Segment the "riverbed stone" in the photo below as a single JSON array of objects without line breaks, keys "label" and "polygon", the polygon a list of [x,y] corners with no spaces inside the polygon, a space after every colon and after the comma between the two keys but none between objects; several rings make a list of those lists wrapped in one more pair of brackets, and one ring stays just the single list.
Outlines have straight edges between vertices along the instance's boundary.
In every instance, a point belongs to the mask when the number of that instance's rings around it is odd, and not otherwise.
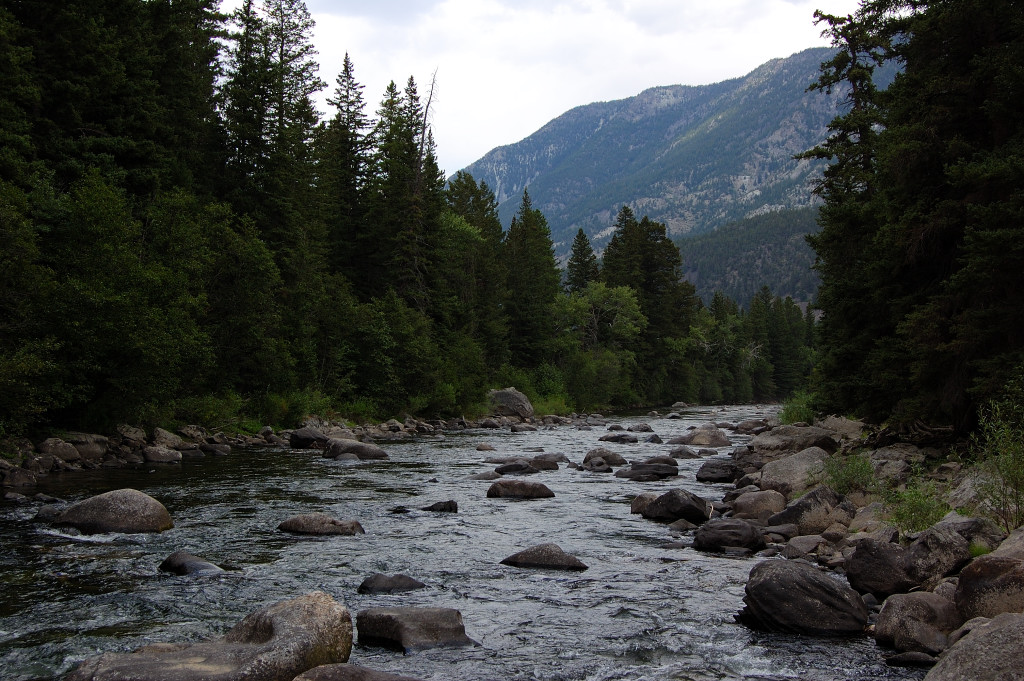
[{"label": "riverbed stone", "polygon": [[389,458],[385,450],[375,444],[352,439],[330,438],[324,445],[324,458],[338,458],[344,455],[354,454],[360,460],[385,460]]},{"label": "riverbed stone", "polygon": [[907,594],[895,594],[886,599],[876,621],[875,628],[876,643],[903,651],[913,651],[936,655],[946,649],[949,644],[948,634],[962,624],[962,620],[953,602],[934,593],[921,591]]},{"label": "riverbed stone", "polygon": [[819,636],[849,636],[863,633],[868,619],[868,610],[859,594],[842,581],[802,561],[770,560],[756,564],[751,571],[745,590],[744,607],[737,617],[740,622],[750,627],[772,631]]},{"label": "riverbed stone", "polygon": [[319,665],[348,661],[352,643],[352,621],[348,610],[324,592],[314,592],[269,606],[249,615],[220,639],[190,644],[157,644],[146,646],[132,653],[106,653],[82,662],[65,681],[136,681],[146,679],[165,681],[285,681]]},{"label": "riverbed stone", "polygon": [[169,512],[160,502],[146,494],[137,490],[125,488],[94,496],[71,505],[64,509],[56,519],[56,524],[74,527],[85,534],[93,534],[113,532],[122,533],[156,533],[171,529],[174,525]]},{"label": "riverbed stone", "polygon": [[182,452],[162,445],[148,445],[142,449],[143,458],[146,462],[153,463],[181,463],[183,456]]},{"label": "riverbed stone", "polygon": [[88,462],[99,463],[105,456],[109,448],[109,439],[105,436],[91,433],[73,432],[64,433],[64,440],[72,444],[79,452],[81,459]]},{"label": "riverbed stone", "polygon": [[714,424],[708,423],[699,426],[678,437],[669,440],[669,444],[675,444],[688,445],[702,447],[725,447],[731,444],[728,435]]},{"label": "riverbed stone", "polygon": [[830,453],[836,451],[838,445],[833,432],[827,429],[811,426],[782,425],[760,434],[751,439],[748,446],[752,451],[767,460],[802,451],[811,447],[819,447]]},{"label": "riverbed stone", "polygon": [[555,543],[544,543],[526,549],[509,556],[502,560],[501,564],[517,567],[530,568],[539,568],[581,571],[588,569],[587,565],[574,556],[566,553]]},{"label": "riverbed stone", "polygon": [[223,569],[211,562],[193,555],[185,551],[176,551],[163,560],[157,569],[178,575],[203,576],[211,576],[225,573]]},{"label": "riverbed stone", "polygon": [[293,449],[303,449],[322,448],[326,447],[330,438],[318,429],[310,426],[304,426],[291,432],[288,437],[289,447]]},{"label": "riverbed stone", "polygon": [[526,420],[531,419],[534,415],[534,408],[527,396],[513,387],[509,387],[498,390],[490,390],[488,394],[489,403],[494,412],[501,416],[514,416]]},{"label": "riverbed stone", "polygon": [[519,480],[507,480],[501,479],[494,482],[488,489],[487,498],[516,498],[525,499],[550,498],[556,495],[545,485],[541,483]]},{"label": "riverbed stone", "polygon": [[859,592],[872,594],[881,599],[894,594],[909,591],[914,585],[913,581],[906,573],[903,560],[903,548],[894,543],[867,538],[858,542],[854,551],[846,561],[846,573],[851,586]]},{"label": "riverbed stone", "polygon": [[151,444],[164,447],[171,449],[179,449],[184,445],[184,441],[181,437],[162,428],[154,427]]},{"label": "riverbed stone", "polygon": [[760,485],[762,489],[773,489],[791,498],[804,492],[820,482],[824,476],[824,467],[829,455],[824,449],[814,446],[767,463],[761,469]]},{"label": "riverbed stone", "polygon": [[74,445],[59,438],[52,437],[44,440],[37,445],[37,449],[40,454],[53,456],[58,458],[67,463],[75,462],[81,460],[81,455],[78,450]]},{"label": "riverbed stone", "polygon": [[739,496],[732,502],[734,517],[752,519],[758,518],[765,519],[785,509],[786,500],[783,494],[775,490],[760,490],[746,493]]},{"label": "riverbed stone", "polygon": [[364,534],[364,530],[358,521],[352,520],[340,520],[320,511],[315,513],[300,514],[289,518],[279,524],[277,529],[295,534],[314,535],[335,535],[350,536],[358,534]]},{"label": "riverbed stone", "polygon": [[421,681],[419,678],[389,673],[347,663],[337,663],[339,664],[322,665],[307,671],[296,677],[293,681]]},{"label": "riverbed stone", "polygon": [[588,451],[585,456],[583,463],[585,464],[597,458],[601,458],[609,466],[618,466],[627,465],[628,461],[619,454],[605,447],[598,447]]},{"label": "riverbed stone", "polygon": [[844,498],[827,486],[821,486],[808,493],[788,503],[785,509],[767,519],[767,525],[797,524],[801,534],[819,534],[829,527],[834,521],[833,510],[843,503]]},{"label": "riverbed stone", "polygon": [[736,518],[721,518],[710,520],[699,527],[694,536],[693,549],[710,552],[724,552],[731,548],[741,548],[756,552],[766,548],[766,543],[761,528],[745,520]]},{"label": "riverbed stone", "polygon": [[438,607],[398,607],[394,608],[371,608],[357,613],[356,625],[359,645],[395,648],[407,653],[430,648],[473,645],[474,641],[467,636],[461,614],[458,610]]},{"label": "riverbed stone", "polygon": [[945,652],[936,666],[931,669],[925,677],[925,681],[1018,681],[1024,677],[1022,662],[1024,658],[1024,613],[1006,613],[996,617],[986,624],[973,628],[969,634],[960,639]]},{"label": "riverbed stone", "polygon": [[669,523],[683,519],[695,524],[705,523],[711,516],[713,507],[711,502],[683,489],[674,489],[659,496],[644,507],[641,512],[642,517],[652,520]]},{"label": "riverbed stone", "polygon": [[1024,612],[1024,560],[994,553],[977,557],[961,571],[955,594],[955,601],[958,609],[965,619],[977,617],[993,617],[1006,612]]},{"label": "riverbed stone", "polygon": [[946,576],[956,572],[971,559],[968,541],[963,538],[952,526],[939,524],[931,527],[922,532],[903,552],[902,559],[906,575],[917,585],[924,585],[929,588]]},{"label": "riverbed stone", "polygon": [[734,462],[728,459],[710,459],[703,463],[695,474],[695,479],[700,482],[723,483],[730,483],[735,481],[739,477],[740,473]]},{"label": "riverbed stone", "polygon": [[388,575],[377,573],[363,580],[357,589],[358,593],[365,594],[386,594],[411,591],[426,588],[426,584],[405,574]]},{"label": "riverbed stone", "polygon": [[630,510],[631,514],[642,514],[643,510],[652,502],[659,497],[662,493],[650,491],[648,492],[644,492],[634,497],[631,501]]},{"label": "riverbed stone", "polygon": [[526,459],[519,459],[514,461],[503,464],[495,468],[495,472],[501,475],[520,475],[535,474],[539,472],[539,469],[535,467]]}]

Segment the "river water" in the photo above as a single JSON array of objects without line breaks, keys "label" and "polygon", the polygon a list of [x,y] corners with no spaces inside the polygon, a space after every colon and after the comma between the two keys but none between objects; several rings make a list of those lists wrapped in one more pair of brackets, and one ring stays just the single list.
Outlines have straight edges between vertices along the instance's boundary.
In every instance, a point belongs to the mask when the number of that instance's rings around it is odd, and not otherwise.
[{"label": "river water", "polygon": [[[725,558],[669,545],[679,540],[666,527],[630,514],[630,499],[638,493],[680,487],[718,501],[731,486],[699,483],[693,478],[701,460],[681,460],[678,479],[644,484],[564,467],[530,476],[554,490],[555,498],[536,500],[487,499],[488,482],[467,480],[467,476],[494,468],[482,460],[542,448],[579,462],[607,431],[563,426],[531,433],[473,430],[437,438],[384,443],[389,461],[334,462],[311,452],[262,448],[164,466],[49,476],[38,490],[72,501],[121,487],[137,488],[160,500],[171,512],[176,527],[162,534],[81,536],[34,521],[35,506],[0,505],[0,678],[9,681],[59,679],[83,658],[105,651],[127,651],[156,641],[189,641],[218,636],[258,607],[320,589],[346,604],[353,614],[370,607],[406,605],[457,608],[476,647],[432,650],[409,654],[354,645],[351,663],[432,680],[577,680],[600,681],[759,679],[921,679],[921,671],[889,669],[871,638],[838,641],[755,632],[734,623],[748,573],[758,559]],[[299,538],[278,532],[277,523],[294,514],[314,511],[361,522],[367,534],[353,537]],[[696,424],[763,416],[765,410],[753,406],[691,410],[680,421],[637,416],[607,419],[625,426],[646,420],[665,441]],[[579,574],[501,566],[500,560],[529,546],[552,541],[590,566]],[[218,577],[172,576],[156,568],[169,553],[184,549],[230,570]],[[360,595],[357,586],[372,573],[405,573],[426,583],[428,588],[395,595]],[[632,461],[669,451],[669,444],[607,445]],[[458,502],[458,514],[414,510],[449,498]],[[496,452],[476,451],[486,441]]]}]

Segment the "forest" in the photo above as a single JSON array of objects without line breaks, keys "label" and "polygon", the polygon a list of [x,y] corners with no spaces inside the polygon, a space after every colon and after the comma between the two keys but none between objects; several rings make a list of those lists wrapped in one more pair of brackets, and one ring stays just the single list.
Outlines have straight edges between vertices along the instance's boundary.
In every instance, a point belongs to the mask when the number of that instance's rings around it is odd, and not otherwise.
[{"label": "forest", "polygon": [[[461,171],[449,180],[438,167],[429,122],[434,83],[422,92],[414,80],[389,85],[372,112],[349,58],[331,86],[319,79],[311,16],[302,0],[247,0],[231,15],[220,14],[217,0],[27,0],[0,7],[0,437],[57,428],[100,429],[119,424],[199,423],[217,427],[291,426],[311,412],[358,420],[413,414],[428,417],[481,413],[489,388],[513,385],[530,395],[540,413],[699,401],[707,403],[780,399],[801,386],[812,365],[813,316],[764,288],[742,305],[719,294],[705,307],[682,276],[682,257],[662,225],[623,207],[601,263],[581,232],[565,273],[558,269],[546,220],[526,192],[507,230],[498,219],[496,198],[486,184]],[[317,112],[315,95],[330,87],[329,111]]]},{"label": "forest", "polygon": [[[1024,242],[1021,238],[1024,168],[1024,23],[1019,5],[1008,0],[865,0],[853,16],[815,15],[835,48],[811,90],[840,93],[846,103],[825,141],[802,156],[829,162],[815,190],[822,203],[811,245],[821,283],[812,310],[762,288],[745,301],[715,293],[705,305],[684,277],[684,258],[662,224],[622,206],[600,262],[581,230],[564,273],[556,265],[548,223],[525,190],[509,227],[501,224],[492,190],[463,171],[447,179],[437,164],[429,120],[434,87],[391,83],[371,112],[350,58],[331,86],[318,79],[311,16],[302,0],[247,0],[231,15],[220,14],[217,0],[26,0],[0,5],[0,436],[46,429],[191,422],[216,426],[291,425],[312,411],[360,421],[410,413],[426,417],[480,413],[489,388],[513,385],[529,395],[540,413],[660,405],[679,401],[709,403],[778,400],[809,385],[817,409],[882,422],[951,424],[962,432],[973,428],[984,406],[1024,380]],[[900,73],[884,91],[872,80],[876,70],[896,64]],[[315,95],[330,88],[329,111],[316,111]]]}]

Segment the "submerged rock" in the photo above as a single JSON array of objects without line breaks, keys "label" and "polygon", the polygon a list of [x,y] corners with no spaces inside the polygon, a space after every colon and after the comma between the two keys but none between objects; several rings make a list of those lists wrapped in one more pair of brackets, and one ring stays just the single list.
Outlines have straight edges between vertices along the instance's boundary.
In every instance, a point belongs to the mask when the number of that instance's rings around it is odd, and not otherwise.
[{"label": "submerged rock", "polygon": [[195,556],[185,551],[176,551],[168,556],[159,566],[159,570],[173,573],[179,575],[207,576],[225,573],[222,568],[204,559]]},{"label": "submerged rock", "polygon": [[124,681],[150,679],[164,681],[278,681],[290,679],[319,665],[348,661],[352,643],[352,619],[347,609],[324,592],[314,592],[293,599],[280,602],[250,614],[220,639],[190,644],[156,644],[144,647],[132,653],[107,653],[84,661],[67,677],[66,681]]},{"label": "submerged rock", "polygon": [[487,492],[487,498],[521,498],[526,499],[555,497],[553,493],[545,484],[520,480],[498,480],[491,485]]},{"label": "submerged rock", "polygon": [[365,594],[374,594],[404,592],[425,588],[426,584],[404,574],[398,574],[391,576],[379,573],[366,578],[357,589],[358,593]]}]

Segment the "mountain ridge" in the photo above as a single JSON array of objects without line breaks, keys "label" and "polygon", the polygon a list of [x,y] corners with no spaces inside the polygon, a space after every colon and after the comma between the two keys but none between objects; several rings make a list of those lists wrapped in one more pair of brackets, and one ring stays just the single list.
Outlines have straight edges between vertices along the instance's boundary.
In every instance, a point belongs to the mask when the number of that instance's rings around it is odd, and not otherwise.
[{"label": "mountain ridge", "polygon": [[508,225],[526,187],[533,203],[547,217],[558,256],[564,257],[578,228],[582,227],[598,251],[603,250],[618,211],[623,205],[666,224],[672,237],[704,233],[731,222],[782,209],[803,208],[817,203],[811,189],[821,163],[792,158],[817,144],[826,137],[828,124],[837,114],[843,93],[807,92],[807,87],[817,78],[821,62],[831,54],[830,48],[810,48],[785,58],[771,59],[746,75],[706,85],[672,85],[651,87],[629,98],[576,106],[517,143],[495,148],[464,169],[494,190],[503,224]]}]

